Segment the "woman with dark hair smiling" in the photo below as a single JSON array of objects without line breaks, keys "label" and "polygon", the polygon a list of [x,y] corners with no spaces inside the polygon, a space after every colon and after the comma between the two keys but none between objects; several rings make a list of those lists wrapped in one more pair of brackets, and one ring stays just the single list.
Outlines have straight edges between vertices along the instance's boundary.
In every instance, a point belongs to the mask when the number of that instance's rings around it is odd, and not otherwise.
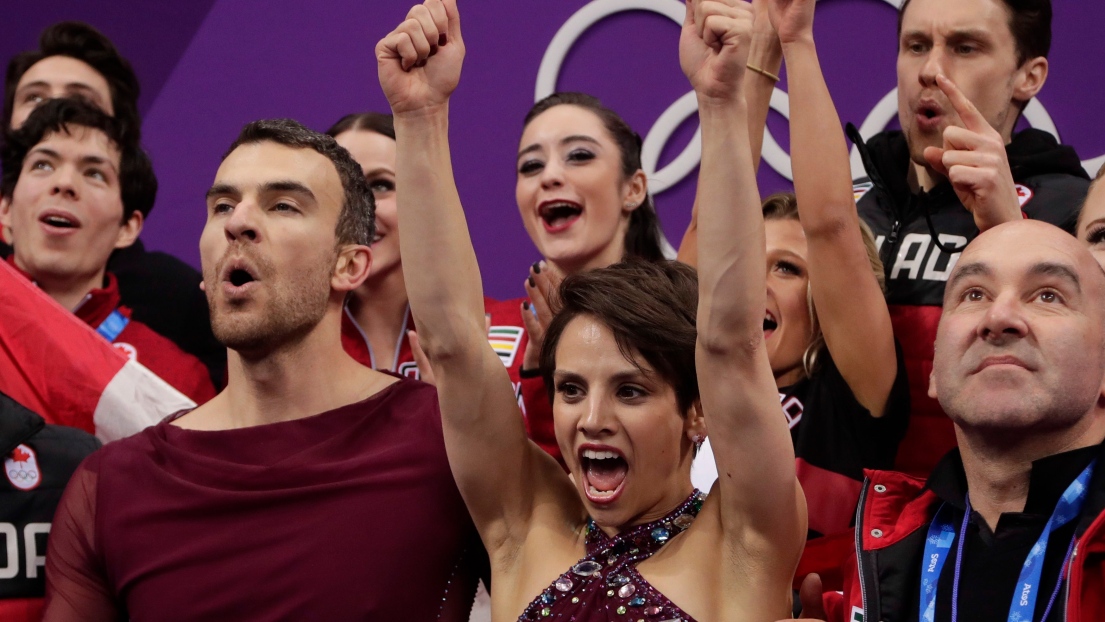
[{"label": "woman with dark hair smiling", "polygon": [[[448,137],[448,101],[459,80],[464,48],[455,0],[428,0],[376,46],[380,81],[396,117],[401,244],[411,305],[437,380],[447,452],[453,474],[492,560],[492,618],[606,620],[616,615],[627,619],[774,620],[789,615],[792,578],[806,532],[804,499],[795,475],[794,456],[764,345],[764,237],[755,182],[742,84],[753,20],[751,6],[738,0],[689,2],[680,43],[680,63],[698,94],[704,139],[699,191],[699,278],[684,264],[633,260],[570,275],[559,289],[563,305],[550,324],[541,353],[542,374],[554,388],[554,427],[570,476],[526,437],[507,374],[483,334],[483,306],[479,271],[452,174]],[[691,459],[709,424],[715,460],[723,474],[707,498],[690,483]]]}]

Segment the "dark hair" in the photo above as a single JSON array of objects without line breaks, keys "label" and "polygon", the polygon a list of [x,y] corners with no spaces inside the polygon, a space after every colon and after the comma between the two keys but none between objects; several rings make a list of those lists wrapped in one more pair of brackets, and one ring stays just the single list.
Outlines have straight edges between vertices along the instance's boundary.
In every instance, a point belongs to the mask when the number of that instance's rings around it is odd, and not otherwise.
[{"label": "dark hair", "polygon": [[547,329],[540,355],[540,367],[551,401],[555,393],[554,373],[558,343],[567,325],[578,316],[590,316],[607,326],[613,333],[621,353],[628,360],[633,361],[632,353],[638,353],[674,389],[680,412],[685,414],[699,397],[695,359],[698,280],[695,270],[683,263],[672,261],[646,261],[636,257],[607,267],[578,273],[565,278],[558,291],[559,310]]},{"label": "dark hair", "polygon": [[126,134],[121,122],[81,99],[60,98],[48,101],[37,107],[19,129],[8,133],[0,154],[3,170],[0,186],[0,195],[10,200],[20,176],[26,154],[49,135],[62,132],[70,135],[74,126],[84,127],[102,132],[120,150],[119,182],[125,222],[136,211],[147,217],[155,201],[158,183],[149,158],[132,136]]},{"label": "dark hair", "polygon": [[[1017,66],[1021,66],[1028,60],[1039,57],[1048,57],[1052,36],[1052,20],[1053,14],[1050,0],[1000,0],[1009,12],[1009,27],[1015,42],[1017,55]],[[900,40],[904,13],[912,0],[905,0],[899,10],[897,26],[898,39]]]},{"label": "dark hair", "polygon": [[112,99],[113,116],[120,120],[124,134],[132,134],[136,143],[140,135],[140,121],[137,105],[140,89],[138,80],[130,63],[121,56],[110,40],[99,31],[86,23],[75,21],[65,21],[49,26],[40,34],[39,49],[22,52],[11,59],[7,67],[4,104],[4,126],[10,125],[16,88],[24,73],[41,60],[53,56],[67,56],[84,62],[104,77],[109,86]]},{"label": "dark hair", "polygon": [[333,137],[316,132],[291,119],[271,119],[251,122],[244,127],[238,137],[223,155],[223,159],[240,146],[268,141],[294,148],[311,149],[328,158],[334,165],[341,181],[344,193],[344,198],[336,229],[338,244],[351,244],[370,245],[375,235],[375,202],[361,167],[344,148],[337,144]]},{"label": "dark hair", "polygon": [[374,112],[350,113],[340,119],[324,133],[335,138],[342,133],[353,130],[363,130],[379,134],[395,140],[394,120],[392,115]]},{"label": "dark hair", "polygon": [[[641,169],[641,138],[617,113],[603,105],[597,97],[577,92],[563,92],[550,95],[536,103],[525,116],[523,127],[527,126],[534,118],[553,107],[561,105],[574,105],[585,109],[598,116],[618,147],[621,155],[623,177],[628,178]],[[637,257],[650,261],[664,260],[661,243],[659,221],[653,198],[649,193],[643,203],[631,213],[628,229],[624,240],[626,257]]]},{"label": "dark hair", "polygon": [[1083,201],[1079,211],[1075,229],[1076,233],[1081,229],[1083,222],[1083,218],[1085,215],[1085,209],[1091,195],[1099,184],[1105,183],[1101,180],[1105,179],[1105,165],[1102,165],[1093,178],[1087,190],[1086,197]]}]

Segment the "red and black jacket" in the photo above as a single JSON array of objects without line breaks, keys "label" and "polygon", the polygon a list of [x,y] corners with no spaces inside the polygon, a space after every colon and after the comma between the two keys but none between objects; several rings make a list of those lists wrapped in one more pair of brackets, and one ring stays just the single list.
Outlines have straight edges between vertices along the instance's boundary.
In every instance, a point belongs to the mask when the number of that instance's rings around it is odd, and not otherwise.
[{"label": "red and black jacket", "polygon": [[[843,585],[826,585],[826,591],[841,587],[843,592],[828,591],[823,595],[829,622],[847,622],[870,620],[893,622],[901,613],[903,601],[913,601],[912,595],[919,590],[919,573],[927,530],[942,502],[939,496],[920,479],[894,472],[869,471],[861,496],[857,516],[854,548],[843,564]],[[1082,508],[1075,532],[1077,538],[1056,612],[1048,619],[1076,622],[1097,622],[1105,619],[1105,469],[1096,469],[1089,486],[1090,491]],[[1097,465],[1105,464],[1105,443],[1098,448]]]},{"label": "red and black jacket", "polygon": [[[868,176],[854,182],[858,213],[875,234],[886,275],[887,297],[895,335],[903,348],[910,385],[912,407],[909,431],[898,451],[897,470],[925,477],[955,443],[952,426],[937,402],[927,396],[937,324],[940,318],[944,286],[963,248],[979,234],[972,215],[965,209],[947,179],[928,192],[913,193],[907,176],[911,163],[904,135],[898,131],[881,133],[864,142],[854,126],[848,125],[848,135],[857,146]],[[1058,143],[1049,133],[1029,128],[1015,135],[1006,150],[1025,217],[1048,222],[1073,233],[1090,180],[1073,148]]]},{"label": "red and black jacket", "polygon": [[[0,478],[0,541],[0,595],[0,620],[7,622],[40,621],[45,587],[45,559],[47,540],[55,510],[71,475],[84,458],[100,447],[100,442],[89,433],[67,426],[47,425],[42,418],[0,392],[0,461],[3,465],[3,474]],[[14,551],[14,557],[7,555]]]}]

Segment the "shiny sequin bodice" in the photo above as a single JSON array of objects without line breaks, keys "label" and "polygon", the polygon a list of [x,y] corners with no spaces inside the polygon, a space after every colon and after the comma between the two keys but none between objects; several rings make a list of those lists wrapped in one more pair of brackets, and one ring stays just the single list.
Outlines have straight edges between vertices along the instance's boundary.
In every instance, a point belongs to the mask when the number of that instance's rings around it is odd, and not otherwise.
[{"label": "shiny sequin bodice", "polygon": [[587,555],[563,574],[531,602],[518,620],[528,622],[550,621],[567,622],[621,621],[668,622],[695,622],[690,617],[647,583],[636,570],[637,564],[651,556],[673,537],[690,527],[701,508],[706,494],[696,491],[677,508],[662,519],[635,527],[610,539],[591,519],[587,524],[586,545]]}]

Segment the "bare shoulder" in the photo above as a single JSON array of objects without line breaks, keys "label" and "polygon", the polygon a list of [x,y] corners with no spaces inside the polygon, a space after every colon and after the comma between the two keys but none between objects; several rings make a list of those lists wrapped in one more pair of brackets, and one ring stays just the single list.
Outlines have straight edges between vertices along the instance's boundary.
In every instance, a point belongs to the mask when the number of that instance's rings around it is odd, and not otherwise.
[{"label": "bare shoulder", "polygon": [[639,565],[638,571],[649,584],[695,619],[780,619],[788,616],[791,595],[790,584],[801,547],[788,544],[777,546],[765,541],[757,542],[756,534],[733,533],[730,526],[734,521],[723,521],[721,515],[722,505],[716,484],[693,524],[653,556]]}]

